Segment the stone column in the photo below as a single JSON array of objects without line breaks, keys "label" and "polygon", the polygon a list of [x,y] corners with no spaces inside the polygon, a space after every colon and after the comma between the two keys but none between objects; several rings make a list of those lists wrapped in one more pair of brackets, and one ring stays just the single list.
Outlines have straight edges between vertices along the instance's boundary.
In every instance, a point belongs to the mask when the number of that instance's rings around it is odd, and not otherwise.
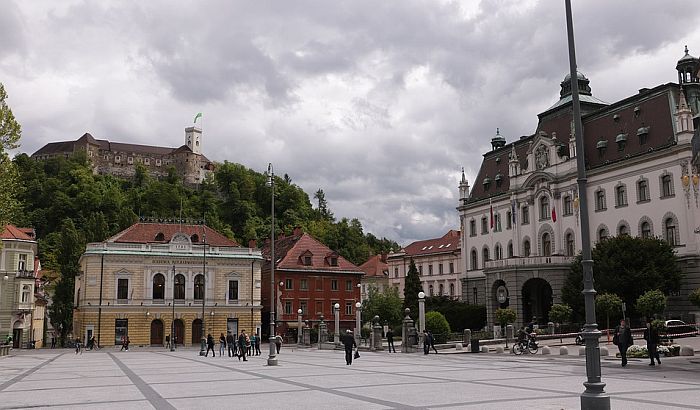
[{"label": "stone column", "polygon": [[374,350],[379,350],[379,351],[383,350],[382,339],[382,331],[383,329],[379,321],[379,316],[374,316],[374,322],[372,330],[373,330],[373,334]]},{"label": "stone column", "polygon": [[320,319],[319,327],[318,340],[318,348],[322,350],[322,347],[323,343],[327,342],[328,338],[327,331],[327,326],[324,320],[324,316],[321,316]]},{"label": "stone column", "polygon": [[402,332],[402,353],[410,353],[414,351],[413,342],[410,337],[415,337],[415,332],[414,323],[410,316],[410,309],[406,307],[405,311],[405,316],[403,321]]}]

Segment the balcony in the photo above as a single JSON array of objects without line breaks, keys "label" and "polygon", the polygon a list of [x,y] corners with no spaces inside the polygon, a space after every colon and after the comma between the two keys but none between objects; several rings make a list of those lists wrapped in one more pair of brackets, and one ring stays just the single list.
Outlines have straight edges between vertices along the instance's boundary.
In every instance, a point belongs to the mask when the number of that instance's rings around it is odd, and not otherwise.
[{"label": "balcony", "polygon": [[16,273],[15,277],[18,278],[34,279],[35,277],[34,273],[33,271],[23,270],[18,270]]},{"label": "balcony", "polygon": [[542,256],[516,257],[499,260],[491,260],[486,262],[484,268],[485,270],[490,269],[500,268],[532,266],[543,265],[568,265],[572,263],[575,258],[571,256],[555,255],[551,256]]}]

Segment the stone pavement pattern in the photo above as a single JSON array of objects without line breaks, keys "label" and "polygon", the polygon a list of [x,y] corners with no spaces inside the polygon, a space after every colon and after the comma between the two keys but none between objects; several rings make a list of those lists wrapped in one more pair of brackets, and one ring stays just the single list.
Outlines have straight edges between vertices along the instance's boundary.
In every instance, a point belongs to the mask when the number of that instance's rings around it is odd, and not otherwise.
[{"label": "stone pavement pattern", "polygon": [[[173,353],[160,349],[135,349],[127,353],[109,349],[77,355],[68,350],[23,351],[16,355],[0,359],[0,409],[30,407],[34,408],[179,409],[203,408],[210,409],[249,407],[260,409],[494,409],[577,409],[585,377],[584,358],[465,354],[395,354],[366,352],[350,366],[345,365],[343,352],[283,348],[278,367],[266,367],[266,356],[252,357],[247,363],[226,357],[200,358],[195,350],[179,350]],[[603,360],[603,373],[613,409],[655,409],[700,408],[700,359],[673,358],[664,360],[662,366],[650,369],[646,359],[632,360],[627,368],[620,368],[618,359]]]}]

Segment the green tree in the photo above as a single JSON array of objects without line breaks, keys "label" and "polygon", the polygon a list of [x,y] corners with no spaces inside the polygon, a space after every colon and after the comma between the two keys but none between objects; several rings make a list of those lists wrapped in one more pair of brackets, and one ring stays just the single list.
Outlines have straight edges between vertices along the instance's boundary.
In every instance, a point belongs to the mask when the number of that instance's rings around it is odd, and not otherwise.
[{"label": "green tree", "polygon": [[381,322],[387,322],[392,327],[400,326],[402,322],[402,302],[397,289],[393,287],[384,288],[381,293],[375,286],[370,286],[368,292],[368,298],[363,301],[362,314],[363,323],[369,323],[375,316],[379,316]]},{"label": "green tree", "polygon": [[480,330],[486,325],[486,310],[485,306],[477,305],[473,305],[452,299],[448,296],[443,295],[439,296],[426,297],[426,310],[431,311],[437,311],[443,314],[447,320],[452,330],[461,332],[465,329]]},{"label": "green tree", "polygon": [[508,324],[514,323],[516,321],[517,317],[516,313],[513,309],[509,308],[498,308],[495,313],[496,321],[501,327],[505,327]]},{"label": "green tree", "polygon": [[618,295],[610,293],[605,293],[596,296],[595,302],[596,308],[596,313],[604,316],[606,320],[606,329],[610,330],[610,316],[617,314],[618,312],[621,313],[622,301]]},{"label": "green tree", "polygon": [[323,190],[319,188],[315,193],[314,197],[317,201],[317,205],[318,205],[317,209],[322,219],[333,221],[334,217],[328,206],[327,200],[325,198],[325,194]]},{"label": "green tree", "polygon": [[0,82],[0,205],[0,228],[14,219],[19,209],[20,205],[16,195],[20,187],[19,182],[19,176],[15,165],[10,159],[7,150],[18,148],[21,135],[21,126],[16,120],[10,108],[6,103],[7,95],[3,84]]},{"label": "green tree", "polygon": [[692,292],[691,292],[689,296],[689,301],[694,305],[700,308],[700,287]]},{"label": "green tree", "polygon": [[[658,289],[665,293],[679,290],[682,276],[674,250],[667,242],[658,238],[641,238],[625,235],[598,242],[592,252],[595,287],[599,293],[616,293],[625,301],[634,301],[645,292],[649,290]],[[572,307],[576,320],[583,321],[584,315],[584,299],[581,293],[582,287],[582,278],[581,255],[579,255],[572,264],[572,268],[565,281],[562,291],[562,301]],[[631,307],[629,316],[634,316],[637,312]]]},{"label": "green tree", "polygon": [[662,313],[666,307],[667,299],[663,292],[659,290],[651,290],[646,292],[637,299],[635,305],[637,312],[645,316],[649,319]]},{"label": "green tree", "polygon": [[440,343],[445,343],[451,331],[449,324],[445,317],[440,312],[434,311],[425,313],[425,322],[426,330],[432,332],[435,338],[435,342]]},{"label": "green tree", "polygon": [[411,313],[414,317],[418,314],[418,293],[423,292],[423,290],[417,268],[413,260],[411,259],[409,264],[409,268],[405,278],[404,295],[403,306],[410,309]]},{"label": "green tree", "polygon": [[571,307],[566,304],[554,304],[550,309],[549,314],[549,318],[554,322],[560,324],[566,323],[571,319],[573,311],[572,311]]}]

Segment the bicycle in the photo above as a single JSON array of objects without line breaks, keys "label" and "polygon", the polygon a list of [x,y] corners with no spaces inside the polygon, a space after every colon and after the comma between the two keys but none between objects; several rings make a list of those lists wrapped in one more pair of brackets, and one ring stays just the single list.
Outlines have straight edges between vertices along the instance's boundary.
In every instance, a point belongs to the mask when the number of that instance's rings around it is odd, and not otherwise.
[{"label": "bicycle", "polygon": [[523,341],[519,341],[513,344],[512,353],[516,355],[520,355],[524,352],[527,352],[531,354],[536,354],[538,350],[538,346],[534,335],[530,335],[527,340]]}]

